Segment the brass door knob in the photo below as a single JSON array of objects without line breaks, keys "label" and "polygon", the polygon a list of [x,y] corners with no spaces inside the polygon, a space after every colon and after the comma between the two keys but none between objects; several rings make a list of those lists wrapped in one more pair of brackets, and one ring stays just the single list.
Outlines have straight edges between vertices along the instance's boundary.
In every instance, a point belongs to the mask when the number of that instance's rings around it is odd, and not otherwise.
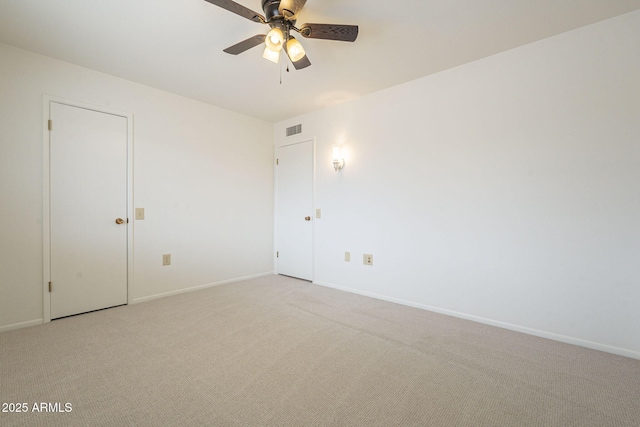
[{"label": "brass door knob", "polygon": [[311,219],[311,217],[310,216],[306,216],[305,219],[305,221],[310,221]]},{"label": "brass door knob", "polygon": [[123,224],[124,222],[125,221],[121,218],[117,218],[115,221],[116,224]]}]

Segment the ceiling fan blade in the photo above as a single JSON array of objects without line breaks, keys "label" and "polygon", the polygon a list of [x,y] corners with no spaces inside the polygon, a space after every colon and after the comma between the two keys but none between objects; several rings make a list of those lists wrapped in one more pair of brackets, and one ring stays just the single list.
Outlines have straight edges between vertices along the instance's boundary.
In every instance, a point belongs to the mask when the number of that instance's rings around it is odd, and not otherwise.
[{"label": "ceiling fan blade", "polygon": [[301,10],[304,6],[307,0],[281,0],[279,7],[279,13],[284,16],[288,19],[293,21],[297,20],[299,14]]},{"label": "ceiling fan blade", "polygon": [[233,55],[237,55],[258,45],[265,42],[266,35],[262,34],[261,35],[257,35],[245,40],[238,43],[223,50],[225,52]]},{"label": "ceiling fan blade", "polygon": [[311,63],[307,56],[305,55],[303,58],[296,62],[292,62],[292,63],[296,69],[296,70],[300,70],[305,68],[311,65]]},{"label": "ceiling fan blade", "polygon": [[287,48],[287,47],[286,43],[284,46],[284,50],[294,66],[296,70],[300,70],[305,68],[311,65],[311,63],[306,53],[304,57],[299,60],[295,62],[293,60],[292,61]]},{"label": "ceiling fan blade", "polygon": [[342,41],[354,42],[358,35],[359,26],[355,25],[321,24],[315,24],[305,24],[301,27],[299,32],[303,37],[308,38],[322,39]]},{"label": "ceiling fan blade", "polygon": [[255,22],[261,23],[265,23],[265,18],[264,16],[245,7],[231,0],[204,0],[210,3],[234,13]]}]

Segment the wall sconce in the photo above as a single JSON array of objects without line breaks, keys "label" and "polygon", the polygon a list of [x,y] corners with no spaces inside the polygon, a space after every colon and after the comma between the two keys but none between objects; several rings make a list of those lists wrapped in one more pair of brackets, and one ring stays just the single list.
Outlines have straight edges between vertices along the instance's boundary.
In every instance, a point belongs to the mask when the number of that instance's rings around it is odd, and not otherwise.
[{"label": "wall sconce", "polygon": [[334,170],[336,171],[336,172],[344,167],[345,162],[341,154],[341,151],[339,146],[333,146],[333,156],[332,154]]}]

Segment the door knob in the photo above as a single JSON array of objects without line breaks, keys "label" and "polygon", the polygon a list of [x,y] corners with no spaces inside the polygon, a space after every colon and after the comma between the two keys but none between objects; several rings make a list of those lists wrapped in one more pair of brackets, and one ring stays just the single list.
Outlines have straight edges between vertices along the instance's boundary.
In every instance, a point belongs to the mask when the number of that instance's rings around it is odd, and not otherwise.
[{"label": "door knob", "polygon": [[310,216],[306,216],[305,219],[305,221],[310,221],[311,219],[311,217]]},{"label": "door knob", "polygon": [[115,221],[116,224],[123,224],[124,222],[125,221],[121,218],[117,218]]}]

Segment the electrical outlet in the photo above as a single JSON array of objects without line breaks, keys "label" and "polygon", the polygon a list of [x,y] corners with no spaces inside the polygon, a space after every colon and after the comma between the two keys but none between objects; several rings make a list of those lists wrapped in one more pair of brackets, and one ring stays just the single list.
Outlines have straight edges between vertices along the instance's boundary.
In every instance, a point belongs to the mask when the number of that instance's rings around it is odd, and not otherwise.
[{"label": "electrical outlet", "polygon": [[372,266],[373,264],[373,255],[371,254],[364,254],[363,257],[363,264]]},{"label": "electrical outlet", "polygon": [[136,208],[135,211],[135,219],[138,220],[144,220],[144,208]]},{"label": "electrical outlet", "polygon": [[345,262],[350,262],[350,252],[345,252],[344,258]]},{"label": "electrical outlet", "polygon": [[162,265],[165,266],[171,265],[171,254],[163,254],[162,257]]}]

